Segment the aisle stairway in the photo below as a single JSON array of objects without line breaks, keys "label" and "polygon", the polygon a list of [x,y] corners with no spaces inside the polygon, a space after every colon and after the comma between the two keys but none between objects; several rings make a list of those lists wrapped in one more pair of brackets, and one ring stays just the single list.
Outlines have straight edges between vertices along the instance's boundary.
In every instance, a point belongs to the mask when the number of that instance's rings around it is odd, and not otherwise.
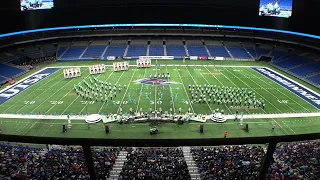
[{"label": "aisle stairway", "polygon": [[192,180],[200,179],[200,176],[198,167],[196,166],[196,162],[194,160],[192,155],[190,151],[191,151],[190,147],[183,147],[183,154],[188,167],[189,173],[191,177]]},{"label": "aisle stairway", "polygon": [[111,171],[110,172],[110,178],[109,176],[108,180],[114,180],[118,179],[118,177],[121,171],[125,161],[126,161],[126,157],[128,152],[126,151],[120,151],[118,156],[117,157],[116,161]]}]

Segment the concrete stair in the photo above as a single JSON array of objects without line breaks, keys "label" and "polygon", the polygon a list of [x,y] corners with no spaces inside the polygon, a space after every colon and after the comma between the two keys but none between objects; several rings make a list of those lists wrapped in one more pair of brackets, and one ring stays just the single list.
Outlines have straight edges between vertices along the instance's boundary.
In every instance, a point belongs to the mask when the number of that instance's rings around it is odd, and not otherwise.
[{"label": "concrete stair", "polygon": [[79,59],[81,59],[89,47],[89,44],[81,54],[79,57]]},{"label": "concrete stair", "polygon": [[166,45],[163,45],[164,51],[164,56],[168,56],[167,55]]},{"label": "concrete stair", "polygon": [[225,49],[228,53],[233,60],[234,58],[233,56],[227,47],[225,45],[224,47]]},{"label": "concrete stair", "polygon": [[123,56],[125,57],[127,54],[129,47],[131,46],[129,45],[128,44],[126,48]]},{"label": "concrete stair", "polygon": [[118,156],[117,157],[116,161],[111,171],[110,172],[110,178],[109,176],[108,180],[117,180],[121,171],[125,161],[126,161],[126,157],[128,152],[126,151],[120,151]]},{"label": "concrete stair", "polygon": [[148,44],[147,47],[147,51],[146,56],[149,56],[150,52],[150,44]]},{"label": "concrete stair", "polygon": [[184,48],[187,56],[190,56],[186,45],[184,45]]},{"label": "concrete stair", "polygon": [[183,147],[183,154],[188,167],[189,173],[191,177],[192,180],[200,179],[200,176],[198,167],[196,166],[196,162],[194,160],[192,155],[190,151],[192,149],[189,147]]},{"label": "concrete stair", "polygon": [[71,46],[69,46],[60,56],[60,57],[57,58],[62,58],[66,52],[70,49]]}]

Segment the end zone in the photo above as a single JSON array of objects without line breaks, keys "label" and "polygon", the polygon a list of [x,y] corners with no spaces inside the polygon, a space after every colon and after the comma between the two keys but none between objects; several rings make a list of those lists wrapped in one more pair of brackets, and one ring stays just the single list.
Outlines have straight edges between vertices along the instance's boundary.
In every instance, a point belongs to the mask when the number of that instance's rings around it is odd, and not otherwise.
[{"label": "end zone", "polygon": [[251,68],[254,70],[263,75],[267,77],[271,80],[275,82],[285,88],[298,96],[304,100],[311,104],[315,107],[320,110],[320,95],[317,93],[306,87],[287,77],[283,75],[268,68],[264,68]]},{"label": "end zone", "polygon": [[1,91],[0,92],[0,105],[5,103],[5,102],[9,100],[18,94],[22,92],[40,81],[60,70],[62,68],[45,68],[21,80],[12,86],[6,88]]}]

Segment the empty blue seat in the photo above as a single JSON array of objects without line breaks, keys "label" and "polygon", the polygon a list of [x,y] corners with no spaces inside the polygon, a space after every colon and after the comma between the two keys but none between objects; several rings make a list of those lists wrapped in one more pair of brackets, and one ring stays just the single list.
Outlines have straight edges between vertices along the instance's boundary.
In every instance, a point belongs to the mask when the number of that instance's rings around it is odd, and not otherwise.
[{"label": "empty blue seat", "polygon": [[182,45],[173,45],[169,44],[171,45],[166,45],[166,49],[168,57],[169,56],[186,56],[186,52],[184,46]]},{"label": "empty blue seat", "polygon": [[2,77],[0,77],[0,84],[6,80],[6,78]]},{"label": "empty blue seat", "polygon": [[59,57],[66,51],[67,47],[60,47],[57,53],[57,57]]},{"label": "empty blue seat", "polygon": [[8,78],[14,77],[24,72],[25,72],[25,70],[11,66],[3,64],[0,64],[0,74],[1,76],[10,77]]},{"label": "empty blue seat", "polygon": [[230,56],[224,46],[207,46],[208,49],[210,53],[213,57],[227,57],[229,58]]},{"label": "empty blue seat", "polygon": [[292,56],[288,58],[286,58],[286,59],[279,62],[275,62],[274,64],[280,67],[285,69],[293,67],[300,65],[305,64],[311,61],[307,59],[307,58],[299,56]]},{"label": "empty blue seat", "polygon": [[247,59],[251,59],[251,56],[247,53],[243,47],[227,47],[227,48],[233,56],[235,58]]},{"label": "empty blue seat", "polygon": [[164,56],[164,50],[163,45],[150,45],[149,54],[151,56]]},{"label": "empty blue seat", "polygon": [[87,47],[80,46],[76,46],[74,47],[70,47],[61,58],[79,58],[80,56],[86,48]]},{"label": "empty blue seat", "polygon": [[107,56],[123,56],[127,45],[109,45],[108,49],[106,51],[105,56],[104,54],[105,58]]},{"label": "empty blue seat", "polygon": [[101,57],[106,47],[107,46],[89,46],[88,48],[82,57],[83,58],[90,58]]},{"label": "empty blue seat", "polygon": [[188,45],[187,47],[189,55],[192,56],[208,56],[208,54],[204,46],[202,45]]},{"label": "empty blue seat", "polygon": [[147,45],[130,45],[128,50],[126,56],[146,56],[147,50]]},{"label": "empty blue seat", "polygon": [[318,62],[319,63],[315,63],[306,65],[296,68],[292,69],[291,72],[298,75],[299,76],[303,76],[301,77],[307,76],[312,74],[317,73],[320,71],[320,63]]},{"label": "empty blue seat", "polygon": [[307,79],[309,80],[316,84],[316,85],[320,85],[320,74],[318,74],[318,75],[310,77]]},{"label": "empty blue seat", "polygon": [[271,54],[272,57],[273,55],[273,60],[274,62],[278,61],[287,56],[288,56],[288,53],[280,51],[273,51]]}]

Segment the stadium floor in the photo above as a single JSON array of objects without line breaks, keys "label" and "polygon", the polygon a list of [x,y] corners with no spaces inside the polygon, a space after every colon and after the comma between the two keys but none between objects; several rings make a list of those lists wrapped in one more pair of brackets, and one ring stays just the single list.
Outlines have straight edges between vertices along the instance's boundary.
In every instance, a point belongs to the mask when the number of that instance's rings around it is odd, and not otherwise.
[{"label": "stadium floor", "polygon": [[[199,114],[210,114],[212,110],[223,109],[226,114],[233,114],[237,111],[247,114],[267,114],[302,113],[319,112],[318,109],[283,87],[248,67],[235,67],[239,65],[262,65],[251,62],[213,63],[206,61],[188,61],[189,66],[161,66],[144,69],[138,69],[130,67],[129,71],[114,72],[110,69],[104,74],[94,76],[100,80],[116,84],[127,85],[116,97],[116,104],[108,103],[107,107],[105,103],[85,100],[76,94],[73,88],[74,84],[80,83],[90,76],[87,68],[81,67],[82,77],[69,80],[64,79],[62,69],[27,89],[0,106],[0,114],[78,114],[97,113],[102,114],[117,113],[121,111],[128,112],[131,107],[135,111],[147,111],[162,108],[163,111],[167,111],[171,108],[177,113],[180,107],[184,113],[190,108],[192,112]],[[220,137],[226,129],[232,137],[265,136],[274,135],[299,134],[316,132],[319,118],[310,118],[257,119],[243,120],[250,125],[250,133],[239,131],[239,123],[231,120],[222,125],[208,123],[205,127],[210,133],[202,135],[198,135],[198,128],[196,124],[187,124],[180,126],[173,124],[162,124],[160,131],[165,133],[161,133],[154,138],[188,138],[211,137]],[[74,122],[71,131],[65,134],[61,134],[61,124],[66,123],[66,120],[10,119],[1,119],[0,127],[3,133],[39,136],[50,136],[83,137],[82,130],[86,130],[85,137],[106,137],[103,131],[102,124],[93,125],[89,128],[84,122]],[[220,86],[247,88],[255,92],[258,99],[263,98],[266,104],[264,109],[237,109],[229,105],[219,105],[211,103],[190,103],[191,96],[187,87],[194,84],[210,84]],[[148,134],[149,123],[144,124],[111,125],[112,132],[107,138],[146,138]],[[170,81],[179,83],[170,85],[173,91],[170,92],[169,85],[161,86],[154,86],[135,83],[140,79],[147,78],[156,73],[171,72]],[[270,132],[273,122],[277,122],[279,129],[274,133]],[[203,66],[191,66],[197,64],[227,65],[223,67]],[[75,66],[85,66],[93,62],[77,62]],[[54,63],[49,66],[71,65],[69,63]],[[181,61],[170,61],[164,64],[183,64]],[[160,91],[164,94],[160,101],[157,96]],[[143,94],[152,92],[148,100]],[[177,94],[178,98],[172,98],[172,94]],[[130,92],[132,102],[127,98]],[[129,135],[135,133],[135,137]],[[160,60],[159,65],[164,63]]]}]

